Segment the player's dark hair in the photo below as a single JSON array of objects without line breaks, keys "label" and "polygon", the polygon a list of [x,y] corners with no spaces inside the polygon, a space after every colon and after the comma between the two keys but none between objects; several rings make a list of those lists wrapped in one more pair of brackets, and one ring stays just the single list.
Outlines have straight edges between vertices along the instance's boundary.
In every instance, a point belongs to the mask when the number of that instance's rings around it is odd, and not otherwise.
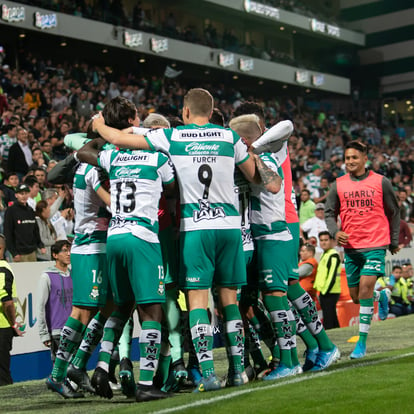
[{"label": "player's dark hair", "polygon": [[213,110],[212,114],[210,118],[210,123],[213,124],[221,126],[224,126],[224,117],[221,111],[217,108],[213,108]]},{"label": "player's dark hair", "polygon": [[319,232],[318,237],[320,238],[321,236],[325,236],[325,235],[329,236],[329,239],[333,239],[331,235],[328,231],[321,231],[323,232]]},{"label": "player's dark hair", "polygon": [[263,122],[265,118],[264,111],[261,105],[255,102],[251,101],[246,101],[237,107],[233,114],[233,117],[236,117],[242,115],[250,114],[254,114],[258,116]]},{"label": "player's dark hair", "polygon": [[68,246],[69,248],[71,247],[71,243],[67,240],[60,240],[55,243],[55,244],[51,246],[51,250],[52,258],[54,254],[56,254],[60,253],[63,248],[63,247]]},{"label": "player's dark hair", "polygon": [[350,141],[350,142],[346,144],[345,150],[350,149],[354,149],[364,154],[367,154],[368,150],[367,151],[367,146],[361,142],[356,140],[352,141]]},{"label": "player's dark hair", "polygon": [[118,129],[124,129],[131,126],[129,119],[135,119],[137,111],[136,106],[130,101],[124,97],[118,96],[109,101],[105,106],[102,112],[102,114],[105,120],[105,124],[111,127]]}]

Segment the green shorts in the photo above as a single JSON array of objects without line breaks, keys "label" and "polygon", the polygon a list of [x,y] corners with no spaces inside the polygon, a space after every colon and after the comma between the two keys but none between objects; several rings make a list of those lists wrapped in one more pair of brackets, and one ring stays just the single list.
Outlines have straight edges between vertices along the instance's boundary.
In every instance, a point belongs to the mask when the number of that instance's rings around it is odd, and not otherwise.
[{"label": "green shorts", "polygon": [[262,291],[281,291],[286,292],[288,287],[288,281],[291,272],[292,256],[294,253],[292,243],[278,240],[256,240],[257,252],[257,264],[259,280],[259,286]]},{"label": "green shorts", "polygon": [[159,232],[159,238],[161,250],[164,269],[164,274],[165,278],[164,281],[166,285],[173,283],[178,283],[178,262],[177,241],[174,234],[172,225],[166,228]]},{"label": "green shorts", "polygon": [[241,231],[236,229],[202,230],[182,232],[180,236],[180,287],[184,289],[209,289],[213,284],[223,287],[240,287],[246,283],[246,270],[244,254],[242,244]]},{"label": "green shorts", "polygon": [[153,303],[165,303],[165,292],[164,273],[160,247],[159,243],[150,243],[129,234],[115,235],[109,236],[107,240],[107,250],[109,278],[115,302],[118,305],[123,305],[129,302],[134,302],[138,304]]},{"label": "green shorts", "polygon": [[348,285],[350,287],[355,287],[359,285],[361,275],[379,277],[385,275],[385,260],[386,250],[382,249],[378,249],[356,253],[345,253],[345,267]]},{"label": "green shorts", "polygon": [[289,241],[285,242],[290,246],[289,249],[294,253],[290,256],[291,262],[290,268],[289,279],[299,280],[299,271],[298,260],[300,241],[300,227],[299,222],[295,223],[287,223],[287,226],[293,238]]},{"label": "green shorts", "polygon": [[71,271],[73,286],[73,305],[78,306],[97,307],[101,307],[105,305],[108,297],[109,285],[107,267],[107,259],[106,254],[86,254],[86,255],[71,253]]}]

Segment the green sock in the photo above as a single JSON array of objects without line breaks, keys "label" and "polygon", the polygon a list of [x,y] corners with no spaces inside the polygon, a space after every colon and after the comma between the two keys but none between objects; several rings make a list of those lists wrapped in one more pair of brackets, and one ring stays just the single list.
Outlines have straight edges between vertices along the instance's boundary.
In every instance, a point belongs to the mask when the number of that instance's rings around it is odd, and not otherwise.
[{"label": "green sock", "polygon": [[69,317],[65,325],[62,329],[60,337],[60,341],[58,349],[56,353],[56,358],[51,375],[54,380],[58,382],[62,382],[66,376],[67,368],[71,360],[73,354],[78,347],[82,339],[84,331],[86,327],[79,321],[71,317]]},{"label": "green sock", "polygon": [[300,365],[297,353],[296,338],[296,323],[295,318],[290,308],[288,311],[289,324],[290,323],[292,333],[291,342],[291,355],[292,365],[295,367],[299,365]]},{"label": "green sock", "polygon": [[367,337],[369,331],[374,310],[373,304],[374,300],[372,299],[360,299],[359,327],[359,342],[366,344]]},{"label": "green sock", "polygon": [[132,338],[134,325],[133,317],[130,317],[125,325],[118,343],[120,361],[124,358],[126,358],[130,359],[131,353]]},{"label": "green sock", "polygon": [[181,312],[178,306],[177,301],[177,289],[166,290],[166,301],[163,307],[166,318],[167,325],[169,334],[168,339],[171,345],[171,352],[172,362],[176,362],[178,360],[183,358],[183,352],[182,348],[183,338],[181,326],[180,322],[181,316]]},{"label": "green sock", "polygon": [[154,375],[158,365],[158,363],[161,345],[161,324],[155,321],[143,321],[139,342],[140,352],[140,376],[139,383],[143,385],[152,385]]},{"label": "green sock", "polygon": [[222,308],[223,316],[225,326],[226,340],[229,347],[229,369],[238,372],[243,372],[244,350],[244,333],[243,324],[238,306],[236,304],[232,304]]},{"label": "green sock", "polygon": [[169,376],[171,361],[171,356],[170,347],[169,343],[164,341],[163,337],[163,333],[162,335],[161,346],[160,350],[160,354],[158,366],[156,375],[158,379],[159,377],[161,382],[164,386],[167,381]]},{"label": "green sock", "polygon": [[312,350],[318,348],[318,343],[317,341],[310,332],[303,321],[298,312],[291,302],[289,301],[290,310],[292,311],[295,321],[296,334],[299,335],[308,350]]},{"label": "green sock", "polygon": [[378,291],[374,290],[373,296],[373,300],[377,302],[380,300],[380,291]]},{"label": "green sock", "polygon": [[194,347],[204,378],[207,378],[214,373],[214,366],[212,349],[213,345],[213,337],[210,322],[208,316],[207,310],[199,308],[189,312],[189,321]]},{"label": "green sock", "polygon": [[129,316],[123,314],[118,311],[114,311],[111,315],[107,320],[104,326],[104,330],[98,362],[96,367],[102,368],[104,371],[109,372],[109,366],[114,349],[118,342],[125,324]]},{"label": "green sock", "polygon": [[288,313],[289,307],[286,296],[281,297],[277,296],[264,295],[264,301],[265,305],[269,312],[272,318],[274,329],[276,333],[277,341],[280,351],[280,362],[292,369],[291,346],[292,328],[289,320]]},{"label": "green sock", "polygon": [[87,363],[89,359],[96,347],[99,343],[102,337],[103,333],[103,329],[106,319],[99,311],[91,320],[86,328],[82,341],[71,363],[76,367],[82,370],[86,368]]},{"label": "green sock", "polygon": [[309,294],[303,289],[299,283],[288,286],[288,297],[298,311],[303,321],[318,343],[319,349],[323,351],[331,351],[335,346],[329,338],[318,315],[318,313],[314,302]]}]

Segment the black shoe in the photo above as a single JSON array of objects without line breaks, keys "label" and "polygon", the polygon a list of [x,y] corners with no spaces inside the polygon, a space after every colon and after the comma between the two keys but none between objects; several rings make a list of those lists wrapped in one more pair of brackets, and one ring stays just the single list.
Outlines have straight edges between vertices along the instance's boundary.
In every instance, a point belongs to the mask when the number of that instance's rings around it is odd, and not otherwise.
[{"label": "black shoe", "polygon": [[54,380],[51,376],[49,376],[46,381],[46,387],[52,391],[57,393],[66,399],[71,398],[83,398],[84,394],[83,393],[74,391],[67,380],[66,378],[63,382],[58,382]]},{"label": "black shoe", "polygon": [[91,380],[92,386],[95,388],[96,394],[102,397],[110,399],[113,397],[113,392],[110,386],[109,374],[100,367],[96,368]]},{"label": "black shoe", "polygon": [[133,366],[131,360],[125,357],[120,361],[119,376],[120,381],[121,385],[122,393],[128,397],[133,397],[136,392],[136,386],[134,378],[133,370]]},{"label": "black shoe", "polygon": [[174,394],[170,393],[164,392],[158,389],[154,386],[138,384],[137,386],[136,397],[136,401],[139,402],[143,402],[161,399],[164,399],[172,396]]},{"label": "black shoe", "polygon": [[67,375],[68,379],[78,385],[79,388],[90,393],[95,394],[95,390],[92,386],[88,375],[87,372],[74,366],[70,364],[67,371]]}]

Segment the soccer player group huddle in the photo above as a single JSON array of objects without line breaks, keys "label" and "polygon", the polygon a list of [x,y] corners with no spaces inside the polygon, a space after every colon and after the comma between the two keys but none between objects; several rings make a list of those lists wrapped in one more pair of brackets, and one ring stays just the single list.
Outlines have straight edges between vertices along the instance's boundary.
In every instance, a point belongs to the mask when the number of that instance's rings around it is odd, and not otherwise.
[{"label": "soccer player group huddle", "polygon": [[[212,118],[214,99],[205,89],[191,89],[184,98],[182,124],[171,129],[167,119],[157,114],[149,115],[141,128],[135,105],[123,98],[114,98],[92,122],[88,134],[72,134],[65,138],[66,145],[77,151],[51,171],[52,180],[67,179],[74,168],[75,236],[71,252],[73,291],[72,313],[62,330],[53,370],[46,382],[47,387],[66,398],[82,398],[84,390],[111,399],[114,355],[118,350],[120,359],[119,378],[123,393],[139,402],[165,398],[191,380],[195,392],[213,391],[225,386],[239,386],[256,377],[269,381],[300,374],[304,371],[322,371],[339,359],[340,353],[325,332],[312,298],[298,283],[299,220],[296,211],[288,150],[288,139],[294,129],[291,121],[282,121],[266,131],[264,118],[260,106],[253,103],[241,104],[226,129]],[[216,376],[213,357],[213,333],[208,311],[211,289],[217,302],[217,311],[222,319],[228,359],[227,379],[224,383]],[[188,366],[184,364],[179,308],[177,304],[178,288],[185,293],[192,344]],[[140,323],[139,347],[140,353],[139,379],[136,385],[130,358],[132,315],[136,309]],[[86,363],[100,340],[99,360],[91,380],[86,371]],[[306,347],[304,364],[300,364],[296,349],[296,334],[301,337]],[[260,349],[261,338],[272,353],[272,363],[268,366]]]}]

